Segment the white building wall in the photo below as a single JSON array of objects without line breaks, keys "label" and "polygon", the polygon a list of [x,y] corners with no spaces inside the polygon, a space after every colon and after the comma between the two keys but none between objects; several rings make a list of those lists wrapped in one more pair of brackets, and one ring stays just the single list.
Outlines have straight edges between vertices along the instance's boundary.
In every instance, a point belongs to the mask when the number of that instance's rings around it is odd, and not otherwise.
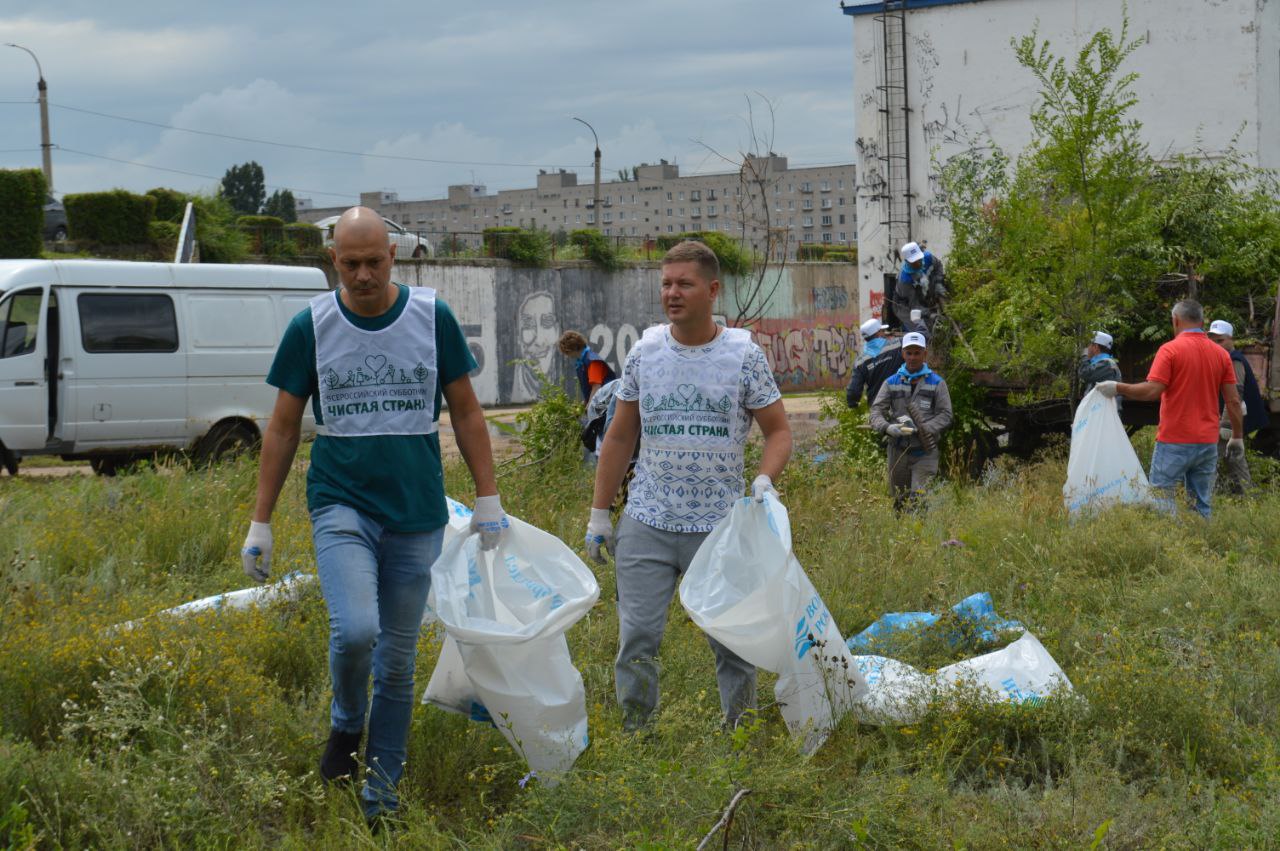
[{"label": "white building wall", "polygon": [[[1118,34],[1123,15],[1120,0],[975,0],[909,8],[906,17],[913,239],[928,241],[930,249],[946,259],[951,234],[938,193],[939,164],[988,138],[1013,158],[1031,140],[1030,112],[1039,89],[1033,76],[1017,63],[1010,41],[1037,28],[1054,52],[1070,61],[1093,33],[1105,26]],[[1236,138],[1237,149],[1263,168],[1280,168],[1280,0],[1127,0],[1131,37],[1144,37],[1149,41],[1131,56],[1126,67],[1140,75],[1132,88],[1139,101],[1132,114],[1143,124],[1143,136],[1156,156],[1196,150],[1222,151]],[[885,276],[900,265],[882,222],[881,202],[872,200],[883,171],[879,156],[881,122],[876,87],[880,73],[874,14],[853,14],[853,26],[860,305],[862,318],[878,314]]]}]

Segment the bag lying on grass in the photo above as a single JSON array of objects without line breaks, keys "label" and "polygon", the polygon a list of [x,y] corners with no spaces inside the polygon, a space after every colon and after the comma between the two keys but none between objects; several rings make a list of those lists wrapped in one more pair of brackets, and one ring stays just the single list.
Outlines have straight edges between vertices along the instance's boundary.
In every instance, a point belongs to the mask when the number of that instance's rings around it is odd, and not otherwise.
[{"label": "bag lying on grass", "polygon": [[[948,636],[948,641],[954,645],[968,638],[983,643],[997,641],[999,632],[1011,630],[1023,631],[1024,627],[1018,621],[1001,618],[996,614],[991,596],[986,592],[978,592],[957,603],[951,610],[960,622],[959,629],[953,634]],[[879,645],[906,631],[928,627],[937,622],[941,616],[930,612],[894,612],[884,614],[863,631],[847,640],[847,646],[855,653],[873,651]]]},{"label": "bag lying on grass", "polygon": [[1065,505],[1072,514],[1085,510],[1093,510],[1124,503],[1153,503],[1148,480],[1134,451],[1120,419],[1115,399],[1103,396],[1095,387],[1082,399],[1074,416],[1066,483],[1063,489]]},{"label": "bag lying on grass", "polygon": [[1000,650],[940,668],[934,675],[927,675],[907,664],[881,656],[863,655],[854,657],[857,668],[866,681],[867,689],[856,710],[860,720],[870,723],[893,724],[916,724],[927,703],[957,689],[976,688],[989,699],[1014,703],[1038,703],[1055,691],[1073,689],[1069,679],[1043,646],[1030,632],[1025,632],[1022,637]]},{"label": "bag lying on grass", "polygon": [[590,570],[561,540],[511,516],[510,528],[496,550],[480,551],[478,534],[455,535],[432,568],[431,604],[448,633],[422,702],[474,717],[485,708],[497,727],[543,782],[552,785],[589,744],[584,684],[570,657],[565,631],[588,612],[599,597],[599,586]]},{"label": "bag lying on grass", "polygon": [[[279,581],[269,585],[257,586],[219,594],[199,599],[156,613],[156,616],[184,616],[206,611],[243,610],[280,601],[296,600],[302,588],[316,580],[315,575],[292,571]],[[139,624],[139,619],[118,625],[119,629],[130,629]]]},{"label": "bag lying on grass", "polygon": [[678,587],[681,602],[698,627],[751,664],[779,674],[774,693],[789,731],[804,738],[804,749],[809,754],[821,745],[837,722],[867,688],[830,613],[792,552],[789,518],[785,507],[770,494],[761,503],[749,498],[738,499],[727,518],[704,540]]}]

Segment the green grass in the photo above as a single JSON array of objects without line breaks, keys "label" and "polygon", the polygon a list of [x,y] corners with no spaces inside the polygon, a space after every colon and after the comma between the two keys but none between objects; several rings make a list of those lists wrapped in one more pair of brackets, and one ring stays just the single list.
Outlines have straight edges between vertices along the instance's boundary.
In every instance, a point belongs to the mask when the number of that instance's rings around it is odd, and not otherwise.
[{"label": "green grass", "polygon": [[[1066,671],[1082,700],[1052,700],[1039,707],[991,706],[965,699],[928,706],[920,723],[907,727],[862,727],[847,718],[814,757],[801,757],[768,700],[773,678],[762,675],[762,722],[750,729],[721,733],[711,652],[677,603],[663,645],[663,700],[654,735],[638,739],[623,733],[611,683],[616,634],[612,567],[599,568],[601,603],[568,634],[586,685],[592,744],[560,787],[518,786],[526,769],[495,730],[427,707],[416,708],[404,788],[404,826],[392,836],[407,848],[690,848],[710,829],[737,787],[752,789],[733,819],[731,848],[1079,848],[1095,842],[1114,848],[1280,848],[1280,596],[1275,594],[1280,493],[1218,502],[1212,522],[1119,509],[1086,522],[1069,522],[1061,506],[1062,459],[999,467],[978,486],[942,485],[921,517],[895,519],[878,469],[804,462],[798,455],[779,485],[791,513],[797,554],[847,636],[888,610],[941,610],[974,591],[991,591],[1000,614],[1026,623]],[[349,794],[322,790],[313,771],[327,728],[326,618],[318,593],[266,611],[171,621],[149,619],[125,632],[112,625],[200,596],[245,586],[237,557],[254,493],[254,462],[245,459],[205,471],[169,464],[122,477],[0,480],[0,781],[0,847],[375,847]],[[500,481],[507,510],[577,545],[584,531],[591,472],[567,463],[514,469]],[[301,475],[294,472],[275,515],[276,573],[313,567]],[[953,652],[923,641],[900,646],[904,660],[929,668],[951,661]],[[438,652],[439,634],[427,629],[420,646],[418,689],[423,689]],[[455,463],[446,472],[451,496],[471,499],[465,468]]]}]

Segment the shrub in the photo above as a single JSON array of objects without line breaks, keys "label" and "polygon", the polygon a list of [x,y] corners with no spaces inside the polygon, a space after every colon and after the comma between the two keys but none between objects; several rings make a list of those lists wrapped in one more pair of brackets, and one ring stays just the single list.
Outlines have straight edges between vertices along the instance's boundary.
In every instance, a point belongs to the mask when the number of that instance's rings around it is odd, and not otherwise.
[{"label": "shrub", "polygon": [[840,249],[838,250],[827,250],[822,259],[826,262],[836,262],[857,263],[857,254],[856,250],[848,250]]},{"label": "shrub", "polygon": [[310,223],[294,222],[285,225],[284,230],[286,236],[296,249],[299,254],[320,254],[323,247],[323,234],[321,229]]},{"label": "shrub", "polygon": [[236,222],[237,228],[250,237],[253,252],[260,254],[274,254],[279,252],[285,241],[284,229],[286,225],[282,219],[272,216],[250,215],[244,215],[237,218]]},{"label": "shrub", "polygon": [[658,236],[657,247],[660,251],[665,252],[680,242],[688,240],[701,242],[707,245],[717,255],[722,275],[745,275],[750,273],[753,262],[750,253],[738,243],[724,234],[717,232],[689,232],[675,235]]},{"label": "shrub", "polygon": [[178,222],[166,221],[154,221],[149,224],[149,231],[152,241],[162,253],[171,257],[175,251],[181,226]]},{"label": "shrub", "polygon": [[569,236],[569,240],[572,244],[581,248],[584,257],[603,269],[608,270],[615,270],[621,265],[616,251],[610,240],[595,230],[587,229],[579,229],[572,232]]},{"label": "shrub", "polygon": [[163,187],[158,187],[146,191],[148,196],[155,198],[156,204],[154,216],[155,220],[165,222],[172,222],[180,224],[185,213],[186,204],[191,201],[192,197],[179,191]]},{"label": "shrub", "polygon": [[17,258],[40,257],[42,252],[43,206],[46,195],[46,186],[43,173],[35,169],[19,170],[0,170],[0,258]]},{"label": "shrub", "polygon": [[131,193],[124,190],[114,190],[106,192],[67,195],[64,200],[70,234],[73,238],[93,244],[108,246],[137,246],[149,244],[151,240],[149,229],[158,202],[155,197]]},{"label": "shrub", "polygon": [[249,236],[235,226],[236,213],[225,199],[217,196],[193,196],[192,200],[197,210],[197,237],[201,262],[211,263],[242,263],[250,252]]},{"label": "shrub", "polygon": [[823,245],[819,244],[806,243],[797,246],[796,253],[796,259],[799,261],[822,261],[827,250]]},{"label": "shrub", "polygon": [[484,245],[488,256],[507,259],[519,265],[543,267],[549,262],[551,245],[549,236],[546,232],[512,227],[487,228],[483,232]]},{"label": "shrub", "polygon": [[518,227],[493,227],[484,229],[482,233],[482,240],[486,255],[490,257],[505,257],[507,248],[514,235],[520,233],[522,229]]},{"label": "shrub", "polygon": [[551,457],[565,458],[578,457],[580,444],[579,437],[584,406],[567,395],[562,387],[551,382],[534,364],[530,362],[540,384],[539,399],[533,406],[517,414],[515,419],[526,453],[538,460],[544,460]]}]

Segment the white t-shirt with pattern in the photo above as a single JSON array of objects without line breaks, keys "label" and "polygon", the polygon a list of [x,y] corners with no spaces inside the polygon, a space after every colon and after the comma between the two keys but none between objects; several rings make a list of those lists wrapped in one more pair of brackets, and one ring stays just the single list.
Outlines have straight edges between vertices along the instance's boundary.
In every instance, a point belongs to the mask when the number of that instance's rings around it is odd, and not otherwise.
[{"label": "white t-shirt with pattern", "polygon": [[[696,347],[682,346],[671,335],[668,325],[648,329],[640,342],[630,350],[624,364],[616,398],[641,403],[641,449],[625,512],[642,523],[668,531],[707,532],[713,529],[744,491],[741,454],[751,427],[751,412],[768,406],[782,396],[762,350],[739,329],[725,329],[708,344]],[[737,382],[730,381],[721,371],[730,363],[736,363]],[[729,431],[719,439],[703,437],[721,426]],[[644,354],[647,350],[658,363],[645,363]]]}]

